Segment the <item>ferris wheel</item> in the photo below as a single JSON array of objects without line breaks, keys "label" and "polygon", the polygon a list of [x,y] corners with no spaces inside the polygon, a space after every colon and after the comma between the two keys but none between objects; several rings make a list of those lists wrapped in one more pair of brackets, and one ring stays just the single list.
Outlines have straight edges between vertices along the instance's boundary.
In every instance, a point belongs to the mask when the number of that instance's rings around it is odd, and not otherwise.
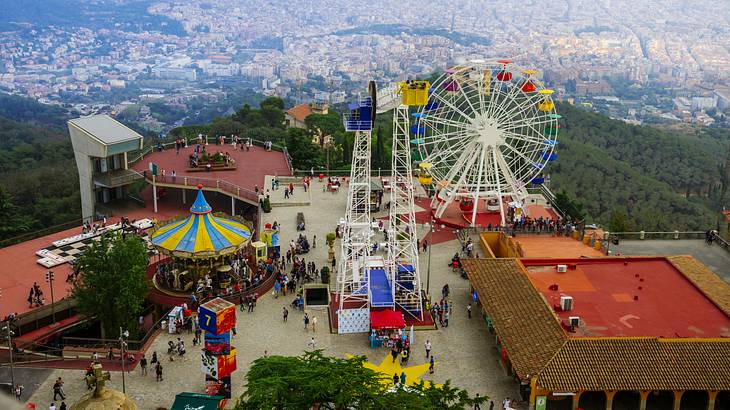
[{"label": "ferris wheel", "polygon": [[415,115],[417,123],[411,128],[416,137],[412,142],[417,146],[419,155],[430,174],[435,194],[431,204],[438,219],[454,201],[458,201],[461,210],[473,226],[478,211],[499,211],[503,225],[505,221],[504,203],[506,199],[519,203],[527,196],[527,186],[544,182],[543,172],[547,164],[557,158],[556,149],[559,116],[556,112],[551,90],[545,88],[541,81],[535,77],[538,71],[521,68],[509,60],[484,61],[478,60],[447,69],[429,88],[429,102]]}]

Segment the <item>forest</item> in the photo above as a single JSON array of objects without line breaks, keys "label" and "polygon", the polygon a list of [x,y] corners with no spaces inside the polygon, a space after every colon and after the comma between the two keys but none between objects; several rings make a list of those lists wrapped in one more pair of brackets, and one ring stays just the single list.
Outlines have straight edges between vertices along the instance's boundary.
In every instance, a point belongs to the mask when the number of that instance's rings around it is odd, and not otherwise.
[{"label": "forest", "polygon": [[[634,126],[560,103],[557,110],[562,114],[557,160],[548,169],[551,189],[577,213],[582,213],[588,221],[604,225],[614,231],[653,230],[704,230],[715,225],[724,163],[730,137],[729,130],[701,130],[679,133],[646,126]],[[27,98],[0,96],[0,240],[78,220],[80,212],[78,182],[73,155],[65,124],[68,116],[63,109],[41,105]],[[258,107],[246,104],[229,116],[221,116],[206,124],[184,126],[173,129],[167,137],[235,134],[260,140],[272,140],[277,147],[287,147],[296,170],[347,170],[351,161],[354,135],[344,131],[340,116],[334,108],[328,115],[309,115],[305,129],[284,127],[285,107],[281,98],[262,98]],[[392,116],[386,114],[377,116],[372,143],[372,170],[390,170]]]}]

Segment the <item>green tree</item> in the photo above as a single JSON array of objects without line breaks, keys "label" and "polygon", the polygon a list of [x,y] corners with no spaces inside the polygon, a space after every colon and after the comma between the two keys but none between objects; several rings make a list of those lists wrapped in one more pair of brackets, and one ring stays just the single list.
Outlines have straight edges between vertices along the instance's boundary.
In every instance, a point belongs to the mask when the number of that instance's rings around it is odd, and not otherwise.
[{"label": "green tree", "polygon": [[148,288],[146,272],[148,262],[147,251],[142,239],[132,234],[124,238],[118,233],[102,235],[100,240],[88,247],[79,260],[83,272],[72,290],[72,295],[77,302],[78,310],[87,317],[96,317],[101,323],[103,339],[106,335],[117,335],[120,326],[132,332],[137,331],[137,319],[142,311]]},{"label": "green tree", "polygon": [[262,109],[267,107],[271,107],[276,108],[280,111],[284,109],[284,102],[281,98],[273,96],[264,99],[260,104],[260,106]]},{"label": "green tree", "polygon": [[289,152],[292,158],[292,164],[295,169],[308,170],[313,167],[320,167],[321,151],[318,146],[312,143],[311,138],[305,130],[296,128],[291,128],[287,130],[286,144]]},{"label": "green tree", "polygon": [[246,376],[247,391],[237,400],[235,410],[272,409],[309,409],[315,407],[322,409],[388,409],[392,408],[415,409],[460,409],[471,408],[475,402],[484,403],[488,397],[471,398],[466,391],[452,387],[448,381],[443,387],[427,386],[421,383],[406,389],[391,389],[387,383],[382,383],[385,376],[363,366],[365,356],[342,359],[324,356],[320,349],[297,357],[272,356],[260,358],[254,361]]},{"label": "green tree", "polygon": [[29,215],[21,213],[19,208],[14,204],[9,194],[0,185],[0,239],[5,239],[27,231],[34,225],[34,220]]},{"label": "green tree", "polygon": [[611,214],[611,218],[609,224],[609,231],[614,232],[625,232],[630,231],[629,225],[625,213],[618,211],[613,211]]}]

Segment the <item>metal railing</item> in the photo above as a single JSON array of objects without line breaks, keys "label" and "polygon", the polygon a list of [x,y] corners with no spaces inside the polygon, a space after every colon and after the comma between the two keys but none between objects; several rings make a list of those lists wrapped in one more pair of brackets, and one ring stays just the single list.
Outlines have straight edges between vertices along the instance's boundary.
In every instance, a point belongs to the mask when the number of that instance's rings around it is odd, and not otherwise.
[{"label": "metal railing", "polygon": [[237,197],[254,203],[258,203],[259,198],[255,191],[249,189],[226,181],[215,179],[198,177],[161,175],[154,177],[154,182],[150,171],[143,171],[144,179],[151,183],[165,184],[190,187],[190,189],[194,189],[199,186],[205,188],[218,190],[233,195]]},{"label": "metal railing", "polygon": [[136,171],[124,169],[118,169],[120,170],[115,170],[104,173],[94,173],[93,180],[96,184],[108,187],[114,187],[127,184],[133,182],[142,178],[142,175]]}]

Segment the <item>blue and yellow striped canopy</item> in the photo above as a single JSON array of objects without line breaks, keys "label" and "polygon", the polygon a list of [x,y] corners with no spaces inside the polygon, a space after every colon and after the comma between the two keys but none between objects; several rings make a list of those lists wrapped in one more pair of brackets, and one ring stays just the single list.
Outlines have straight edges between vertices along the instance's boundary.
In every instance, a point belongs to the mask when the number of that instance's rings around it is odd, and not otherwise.
[{"label": "blue and yellow striped canopy", "polygon": [[250,239],[251,233],[250,229],[242,223],[229,219],[213,216],[211,208],[204,196],[202,190],[198,191],[197,197],[190,209],[191,215],[185,219],[169,223],[156,230],[151,236],[151,242],[164,252],[171,253],[176,256],[191,257],[211,257],[236,251]]}]

